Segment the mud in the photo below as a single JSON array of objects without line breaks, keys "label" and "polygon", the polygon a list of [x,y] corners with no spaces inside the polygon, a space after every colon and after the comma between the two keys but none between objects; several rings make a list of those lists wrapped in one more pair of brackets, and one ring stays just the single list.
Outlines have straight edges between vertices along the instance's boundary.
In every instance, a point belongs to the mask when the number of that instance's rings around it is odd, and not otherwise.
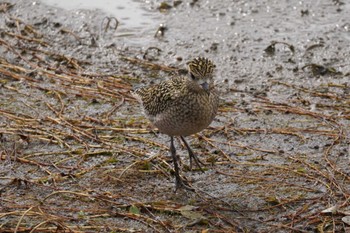
[{"label": "mud", "polygon": [[[116,15],[97,10],[66,10],[35,2],[22,0],[2,3],[0,9],[0,208],[0,232],[145,232],[349,232],[350,162],[349,129],[350,123],[349,38],[350,4],[343,1],[168,1],[136,1],[151,19],[142,28],[130,26]],[[181,73],[187,61],[197,56],[206,56],[217,64],[216,84],[222,99],[218,116],[209,128],[188,138],[192,146],[206,165],[205,172],[187,169],[189,163],[185,148],[177,141],[177,149],[182,159],[182,174],[190,181],[196,192],[181,190],[174,193],[174,182],[168,148],[169,138],[157,132],[143,116],[137,103],[128,92],[133,88],[157,82]],[[121,23],[117,28],[107,27],[106,16],[116,18]]]}]

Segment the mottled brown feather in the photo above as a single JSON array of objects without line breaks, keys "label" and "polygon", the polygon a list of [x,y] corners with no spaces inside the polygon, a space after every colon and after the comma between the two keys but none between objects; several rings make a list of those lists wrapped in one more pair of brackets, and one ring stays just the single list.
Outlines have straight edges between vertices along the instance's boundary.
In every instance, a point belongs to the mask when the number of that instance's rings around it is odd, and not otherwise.
[{"label": "mottled brown feather", "polygon": [[[136,97],[142,105],[146,115],[155,126],[162,132],[171,136],[185,136],[199,132],[208,126],[212,121],[217,113],[219,98],[214,86],[213,79],[213,73],[215,66],[211,61],[205,58],[196,58],[188,63],[190,77],[176,77],[152,86],[139,88],[132,93]],[[208,82],[208,88],[203,88],[202,83]]]}]

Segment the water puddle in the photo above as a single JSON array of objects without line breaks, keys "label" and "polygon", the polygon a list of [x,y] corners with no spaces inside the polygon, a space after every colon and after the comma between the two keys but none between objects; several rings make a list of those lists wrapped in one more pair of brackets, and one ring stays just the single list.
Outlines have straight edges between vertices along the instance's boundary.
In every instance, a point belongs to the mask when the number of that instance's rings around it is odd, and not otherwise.
[{"label": "water puddle", "polygon": [[156,17],[155,13],[148,11],[144,8],[142,8],[142,2],[139,2],[131,0],[117,0],[119,1],[111,0],[98,0],[100,1],[92,0],[62,0],[58,1],[54,0],[41,0],[45,4],[69,10],[90,9],[90,10],[99,9],[107,13],[108,16],[117,18],[119,22],[121,27],[126,27],[131,29],[146,28],[153,27],[158,24],[154,18]]}]

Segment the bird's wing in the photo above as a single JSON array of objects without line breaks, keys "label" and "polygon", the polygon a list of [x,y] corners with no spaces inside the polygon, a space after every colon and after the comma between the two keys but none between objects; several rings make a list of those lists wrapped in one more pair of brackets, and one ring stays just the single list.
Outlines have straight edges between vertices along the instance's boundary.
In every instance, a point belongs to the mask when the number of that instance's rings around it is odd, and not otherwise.
[{"label": "bird's wing", "polygon": [[165,111],[168,107],[172,106],[175,101],[183,95],[186,89],[185,86],[185,79],[180,77],[178,78],[174,78],[170,80],[165,81],[158,84],[147,87],[143,87],[135,90],[132,94],[143,106],[147,114],[155,116]]}]

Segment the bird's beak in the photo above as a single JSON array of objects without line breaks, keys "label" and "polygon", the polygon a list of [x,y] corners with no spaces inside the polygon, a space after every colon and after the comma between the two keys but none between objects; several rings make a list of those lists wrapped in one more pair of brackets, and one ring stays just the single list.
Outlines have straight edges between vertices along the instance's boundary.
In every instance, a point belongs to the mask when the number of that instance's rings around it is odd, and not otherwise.
[{"label": "bird's beak", "polygon": [[204,82],[200,84],[204,90],[208,91],[209,90],[209,86],[208,82]]}]

